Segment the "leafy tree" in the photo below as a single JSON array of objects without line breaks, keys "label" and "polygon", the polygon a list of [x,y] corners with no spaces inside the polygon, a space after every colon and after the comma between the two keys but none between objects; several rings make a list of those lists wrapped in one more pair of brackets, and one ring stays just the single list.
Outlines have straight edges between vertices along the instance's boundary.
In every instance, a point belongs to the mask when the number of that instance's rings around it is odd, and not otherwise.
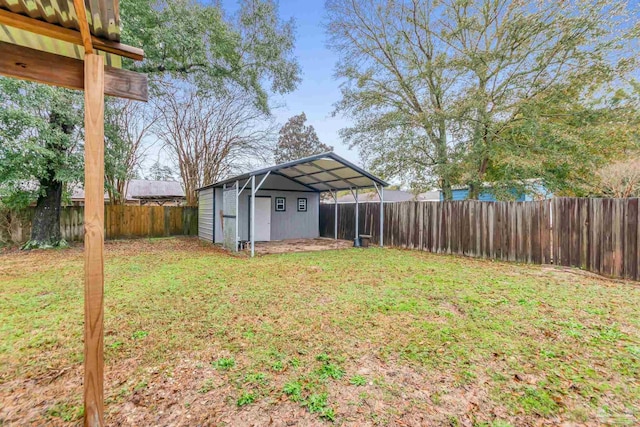
[{"label": "leafy tree", "polygon": [[[293,20],[282,22],[278,16],[277,2],[270,0],[241,0],[238,12],[233,15],[225,14],[218,3],[207,5],[191,0],[176,0],[168,2],[153,0],[123,0],[123,39],[126,43],[144,47],[146,59],[140,63],[126,62],[129,68],[151,75],[153,92],[157,97],[164,117],[155,130],[176,162],[187,194],[187,204],[195,204],[195,189],[224,175],[231,164],[237,168],[243,157],[261,156],[264,141],[258,144],[254,137],[270,132],[268,126],[261,128],[256,126],[256,118],[269,119],[269,93],[283,94],[294,90],[300,80],[299,65],[293,56],[294,40]],[[175,120],[181,116],[188,120],[201,118],[191,123],[205,134],[196,135],[193,129],[177,128]],[[225,129],[206,118],[216,116],[229,126]],[[176,98],[175,86],[187,88]],[[243,155],[238,157],[238,147],[249,147]],[[199,111],[192,108],[198,104],[203,108]],[[215,127],[218,134],[207,134]],[[182,112],[174,107],[187,108]]]},{"label": "leafy tree", "polygon": [[[552,194],[570,196],[590,196],[594,191],[598,194],[599,172],[610,170],[606,165],[617,162],[640,150],[640,93],[636,90],[626,91],[609,87],[599,89],[604,95],[597,96],[591,93],[584,94],[570,85],[562,85],[542,96],[530,101],[522,108],[516,120],[496,134],[487,166],[486,177],[488,181],[502,183],[503,188],[517,188],[523,191],[534,191],[541,182]],[[632,82],[631,88],[638,86]]]},{"label": "leafy tree", "polygon": [[24,207],[35,201],[36,205],[30,240],[25,246],[30,247],[58,246],[65,243],[61,239],[59,213],[63,195],[64,183],[81,181],[83,168],[81,136],[82,116],[82,93],[54,88],[33,83],[4,78],[0,79],[0,173],[3,204],[12,209]]},{"label": "leafy tree", "polygon": [[[294,27],[292,19],[284,22],[279,19],[277,4],[274,0],[241,0],[238,13],[233,16],[226,15],[218,3],[203,4],[194,0],[174,0],[170,1],[146,0],[123,0],[119,3],[122,9],[123,29],[122,40],[131,45],[144,47],[146,60],[138,63],[127,61],[127,66],[131,69],[149,74],[156,83],[158,78],[169,78],[189,81],[201,90],[224,94],[231,87],[240,88],[262,109],[267,112],[269,92],[283,94],[294,90],[300,80],[298,63],[293,56],[294,42]],[[155,85],[156,90],[162,91],[162,85]]]},{"label": "leafy tree", "polygon": [[323,144],[319,139],[312,125],[305,125],[306,119],[304,112],[299,115],[291,117],[279,131],[279,138],[274,153],[276,163],[282,163],[325,152],[332,151],[333,147]]},{"label": "leafy tree", "polygon": [[[279,20],[276,2],[269,0],[243,0],[235,16],[226,16],[218,3],[206,6],[194,0],[122,0],[120,4],[123,21],[122,41],[145,49],[145,60],[140,63],[124,60],[125,67],[150,74],[152,95],[163,96],[166,79],[185,81],[195,84],[202,93],[224,95],[231,90],[242,90],[245,97],[264,112],[268,112],[268,96],[270,92],[285,93],[294,89],[299,80],[299,67],[293,56],[293,22]],[[31,244],[54,245],[60,241],[59,222],[60,204],[64,183],[82,181],[82,146],[81,142],[82,112],[82,93],[18,82],[3,79],[0,85],[0,102],[4,107],[0,113],[0,185],[5,204],[25,206],[37,197]],[[140,151],[132,150],[134,139],[127,139],[127,124],[119,123],[118,114],[112,115],[107,103],[106,143],[109,147],[106,158],[106,184],[116,201]],[[19,187],[25,191],[12,191]]]},{"label": "leafy tree", "polygon": [[[634,54],[627,49],[636,29],[626,17],[632,15],[628,2],[611,0],[562,2],[547,0],[528,2],[505,0],[447,0],[441,1],[329,0],[327,4],[330,45],[341,55],[336,74],[346,80],[336,111],[346,113],[355,119],[354,125],[342,131],[343,138],[352,145],[357,146],[374,169],[410,181],[413,187],[428,187],[434,180],[449,200],[452,184],[468,184],[471,197],[477,197],[482,182],[487,180],[491,164],[499,165],[494,156],[519,142],[504,136],[528,117],[529,125],[547,120],[536,112],[542,99],[550,100],[564,87],[570,86],[580,95],[609,82],[617,81],[635,67]],[[562,150],[567,157],[582,141],[565,139],[566,146],[558,146],[547,140],[536,146],[536,154],[547,159],[549,168],[554,168]]]}]

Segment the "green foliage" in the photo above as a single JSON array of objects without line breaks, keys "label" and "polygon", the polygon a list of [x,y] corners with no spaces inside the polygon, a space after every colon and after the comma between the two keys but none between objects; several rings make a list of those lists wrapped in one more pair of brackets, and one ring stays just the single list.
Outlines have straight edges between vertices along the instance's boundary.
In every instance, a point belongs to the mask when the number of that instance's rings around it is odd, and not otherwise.
[{"label": "green foliage", "polygon": [[530,387],[526,387],[520,400],[520,403],[524,411],[541,415],[548,415],[554,413],[557,409],[557,403],[552,398],[547,391],[541,388]]},{"label": "green foliage", "polygon": [[354,375],[349,379],[350,384],[357,386],[363,386],[367,384],[367,382],[366,378],[361,375]]},{"label": "green foliage", "polygon": [[[266,411],[280,411],[294,400],[305,409],[310,396],[327,393],[326,404],[335,408],[333,400],[348,397],[340,406],[362,405],[344,416],[358,425],[370,423],[372,399],[383,398],[387,405],[375,411],[379,424],[393,424],[399,415],[394,409],[408,404],[417,413],[432,403],[444,421],[447,415],[461,416],[449,403],[460,394],[456,384],[465,381],[464,390],[482,394],[487,407],[500,408],[499,417],[515,425],[564,422],[626,420],[629,425],[638,424],[640,357],[637,308],[640,304],[640,287],[601,278],[526,265],[394,249],[346,250],[286,254],[257,258],[251,264],[186,239],[146,239],[107,245],[105,327],[110,331],[104,344],[125,342],[117,351],[107,351],[114,367],[136,359],[122,397],[124,401],[137,383],[151,397],[167,379],[195,368],[196,382],[172,381],[196,395],[199,388],[207,389],[206,378],[229,385],[210,393],[221,393],[211,410],[235,403],[242,392],[251,392],[264,401]],[[44,375],[54,366],[74,366],[82,362],[82,328],[68,326],[82,324],[82,304],[68,304],[82,299],[82,258],[75,250],[52,255],[39,253],[5,257],[0,279],[0,377],[12,383]],[[220,355],[236,361],[231,369],[209,376],[197,360],[216,361]],[[317,372],[326,362],[349,368],[343,379],[319,379]],[[17,400],[30,424],[46,424],[43,410],[29,415],[30,400]],[[349,382],[361,365],[374,372],[363,376],[374,384],[356,389]],[[292,361],[294,356],[300,360],[299,368],[276,372],[269,370],[274,360]],[[433,381],[444,381],[448,387],[435,387],[428,397],[418,402],[405,397],[418,395]],[[413,311],[380,311],[380,304],[393,302],[414,306]],[[44,393],[58,390],[64,378],[40,385]],[[131,339],[142,326],[150,333],[146,340]],[[261,374],[267,374],[268,385],[259,384]],[[342,362],[337,355],[348,355],[348,362]],[[222,352],[211,360],[212,349]],[[238,278],[251,278],[238,286]],[[567,411],[581,407],[582,414]],[[112,402],[116,410],[122,402]]]},{"label": "green foliage", "polygon": [[222,370],[228,370],[235,366],[235,360],[232,358],[221,358],[213,362],[212,361],[212,366],[217,369]]},{"label": "green foliage", "polygon": [[35,201],[44,191],[43,185],[54,180],[65,183],[81,181],[83,174],[83,153],[81,141],[82,111],[82,96],[79,92],[0,77],[0,167],[0,197],[6,207],[17,210]]},{"label": "green foliage", "polygon": [[[501,183],[506,187],[535,191],[535,186],[541,183],[551,192],[557,195],[574,196],[588,196],[594,193],[598,194],[599,180],[595,173],[603,166],[620,159],[628,158],[629,153],[637,153],[640,149],[640,86],[632,81],[629,90],[616,90],[608,84],[599,88],[600,95],[583,92],[585,81],[580,80],[550,88],[543,94],[521,105],[517,118],[497,133],[486,175],[487,180]],[[539,181],[525,182],[526,178],[538,178]]]},{"label": "green foliage", "polygon": [[283,392],[294,402],[298,402],[302,400],[302,384],[298,381],[292,381],[285,384],[283,388]]},{"label": "green foliage", "polygon": [[245,379],[249,384],[263,385],[263,386],[268,384],[268,379],[266,374],[264,373],[259,372],[257,373],[253,373],[246,375]]},{"label": "green foliage", "polygon": [[137,340],[146,338],[147,337],[149,333],[146,331],[140,330],[136,330],[138,331],[134,331],[132,335],[132,338]]},{"label": "green foliage", "polygon": [[47,415],[50,417],[60,418],[62,421],[69,422],[77,420],[81,418],[84,414],[84,410],[83,406],[79,405],[70,405],[66,403],[57,403],[47,409]]},{"label": "green foliage", "polygon": [[271,0],[241,0],[238,13],[232,16],[225,14],[218,3],[203,4],[194,0],[178,0],[167,2],[155,0],[121,0],[120,5],[123,23],[122,41],[145,49],[145,61],[139,63],[127,62],[126,67],[150,74],[153,82],[165,77],[191,82],[205,92],[209,91],[216,92],[225,91],[229,84],[240,88],[253,98],[256,105],[268,111],[268,91],[282,94],[294,90],[299,80],[299,66],[293,56],[294,42],[294,21],[280,21],[276,2]]},{"label": "green foliage", "polygon": [[498,195],[503,198],[513,197],[507,189],[515,185],[520,189],[528,185],[528,178],[538,178],[553,191],[583,194],[584,182],[601,165],[623,155],[622,146],[638,145],[637,128],[627,126],[638,121],[638,106],[627,103],[624,111],[618,98],[618,88],[630,88],[629,78],[637,69],[636,53],[633,49],[638,39],[637,28],[627,17],[637,15],[637,5],[630,1],[518,2],[507,0],[398,2],[331,0],[327,2],[329,43],[340,56],[336,74],[346,80],[335,113],[344,113],[354,119],[353,125],[341,131],[342,138],[353,146],[359,147],[365,161],[381,175],[397,177],[419,189],[437,186],[443,189],[445,198],[451,198],[451,185],[462,184],[470,186],[472,198],[477,197],[484,181],[496,182]]},{"label": "green foliage", "polygon": [[320,379],[341,379],[345,374],[344,369],[337,365],[333,363],[325,363],[322,367],[318,369],[317,373]]},{"label": "green foliage", "polygon": [[239,397],[237,400],[237,406],[241,407],[244,406],[254,403],[257,398],[257,394],[250,392],[243,392]]},{"label": "green foliage", "polygon": [[274,150],[275,162],[279,164],[322,153],[332,151],[333,147],[323,144],[319,139],[312,125],[305,125],[306,119],[304,112],[299,115],[294,116],[288,119],[287,123],[280,129],[278,143]]},{"label": "green foliage", "polygon": [[319,413],[320,417],[331,421],[335,421],[335,413],[333,409],[328,406],[328,397],[327,393],[322,393],[318,394],[313,394],[306,400],[305,405],[310,413]]}]

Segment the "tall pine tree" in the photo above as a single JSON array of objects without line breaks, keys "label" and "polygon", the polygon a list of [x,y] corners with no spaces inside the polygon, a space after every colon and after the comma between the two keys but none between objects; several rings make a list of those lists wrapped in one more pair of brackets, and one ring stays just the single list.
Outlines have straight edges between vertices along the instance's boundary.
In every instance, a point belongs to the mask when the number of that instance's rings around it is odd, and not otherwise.
[{"label": "tall pine tree", "polygon": [[274,155],[276,163],[282,163],[333,150],[333,147],[326,145],[320,141],[312,125],[305,125],[306,119],[304,112],[299,115],[291,117],[284,126],[280,129],[278,142],[274,152]]}]

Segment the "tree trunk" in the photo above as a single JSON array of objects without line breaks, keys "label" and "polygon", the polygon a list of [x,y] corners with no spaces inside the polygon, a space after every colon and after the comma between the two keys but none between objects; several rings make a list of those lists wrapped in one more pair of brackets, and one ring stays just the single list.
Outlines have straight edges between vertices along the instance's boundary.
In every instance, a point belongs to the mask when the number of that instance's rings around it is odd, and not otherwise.
[{"label": "tree trunk", "polygon": [[442,121],[439,126],[440,130],[439,138],[436,141],[436,153],[437,167],[435,172],[439,177],[440,185],[444,200],[452,200],[452,173],[450,161],[447,150],[446,129],[444,121]]},{"label": "tree trunk", "polygon": [[485,176],[489,162],[488,153],[491,144],[489,124],[488,125],[488,118],[486,123],[482,125],[482,131],[480,159],[478,167],[476,181],[470,182],[469,187],[468,200],[477,200],[479,196],[484,183]]},{"label": "tree trunk", "polygon": [[[44,194],[40,194],[38,198],[32,223],[31,236],[30,240],[22,247],[23,249],[44,248],[66,246],[66,242],[62,238],[60,227],[60,216],[62,197],[63,183],[55,178],[56,170],[50,165],[39,180],[40,187]],[[52,125],[61,129],[63,133],[70,134],[74,131],[72,126],[54,110],[50,114],[49,120]],[[46,146],[48,150],[54,150],[62,154],[66,149],[55,142],[48,142]]]},{"label": "tree trunk", "polygon": [[479,197],[480,186],[476,183],[470,183],[468,187],[469,191],[468,192],[467,200],[477,200]]},{"label": "tree trunk", "polygon": [[39,196],[32,221],[31,236],[30,241],[25,244],[24,249],[47,247],[55,247],[63,244],[60,226],[60,218],[62,191],[63,184],[59,181],[46,179],[39,182],[45,193]]},{"label": "tree trunk", "polygon": [[444,200],[452,200],[453,196],[452,191],[452,186],[450,181],[448,178],[445,178],[441,179],[441,188]]}]

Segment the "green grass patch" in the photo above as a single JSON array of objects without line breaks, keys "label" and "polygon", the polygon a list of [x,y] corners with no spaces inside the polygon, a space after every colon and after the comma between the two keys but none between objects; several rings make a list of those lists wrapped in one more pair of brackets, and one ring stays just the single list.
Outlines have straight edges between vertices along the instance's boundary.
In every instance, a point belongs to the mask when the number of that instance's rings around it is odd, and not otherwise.
[{"label": "green grass patch", "polygon": [[[262,398],[277,409],[280,401],[292,400],[325,421],[338,420],[353,405],[361,405],[368,418],[355,418],[355,422],[392,425],[399,415],[393,412],[407,403],[409,411],[427,411],[427,406],[437,406],[438,414],[460,416],[446,404],[464,391],[473,390],[487,396],[483,406],[500,408],[507,424],[527,423],[592,420],[606,424],[619,418],[632,425],[640,423],[640,316],[640,287],[537,266],[511,264],[410,251],[378,248],[286,254],[251,259],[227,256],[187,238],[107,243],[105,267],[105,359],[109,368],[128,369],[129,382],[119,386],[109,405],[120,405],[136,393],[151,393],[188,357],[202,364],[197,370],[213,370],[184,385],[193,392],[208,393],[220,382],[208,378],[223,376],[228,406],[247,406]],[[78,249],[0,255],[0,376],[3,382],[44,379],[68,367],[78,368],[83,358],[83,257]],[[55,404],[24,423],[73,422],[81,416],[74,405]],[[364,402],[382,398],[384,411],[374,414]],[[421,387],[427,389],[429,398],[406,401],[402,396],[414,396]],[[349,402],[333,400],[347,393],[354,394]],[[41,381],[39,387],[53,387],[61,383]],[[371,373],[356,375],[367,363]]]}]

